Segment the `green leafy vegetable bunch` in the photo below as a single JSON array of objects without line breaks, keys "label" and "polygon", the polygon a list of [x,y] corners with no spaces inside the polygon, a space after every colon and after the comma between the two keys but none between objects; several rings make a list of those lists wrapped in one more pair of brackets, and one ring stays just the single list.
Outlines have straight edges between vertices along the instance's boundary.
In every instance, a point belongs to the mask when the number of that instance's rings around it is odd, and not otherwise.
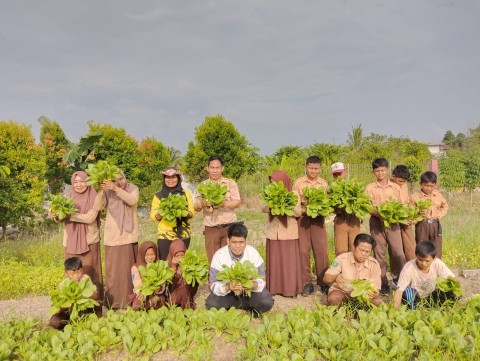
[{"label": "green leafy vegetable bunch", "polygon": [[363,219],[368,216],[373,208],[370,201],[370,198],[365,190],[363,183],[350,180],[338,180],[331,183],[327,193],[333,208],[342,209],[348,214],[352,214],[359,219]]},{"label": "green leafy vegetable bunch", "polygon": [[444,292],[447,292],[452,291],[454,295],[458,297],[464,294],[464,291],[461,286],[458,280],[450,276],[445,278],[441,277],[437,277],[435,281],[438,289]]},{"label": "green leafy vegetable bunch", "polygon": [[209,269],[209,264],[206,258],[199,256],[195,250],[188,249],[179,264],[180,268],[182,271],[182,275],[185,280],[187,284],[194,286],[197,284],[201,285],[207,282]]},{"label": "green leafy vegetable bunch", "polygon": [[258,273],[258,269],[249,261],[247,260],[242,263],[236,262],[230,267],[223,265],[223,270],[217,274],[216,278],[226,284],[230,283],[230,288],[234,288],[236,285],[241,284],[245,291],[244,291],[247,296],[251,296],[251,290],[253,287],[253,280],[261,278]]},{"label": "green leafy vegetable bunch", "polygon": [[200,194],[202,198],[209,202],[211,206],[211,210],[213,210],[213,206],[221,205],[228,191],[228,187],[219,183],[208,181],[206,182],[200,183],[197,189],[198,193]]},{"label": "green leafy vegetable bunch", "polygon": [[149,296],[153,294],[159,290],[161,286],[171,282],[174,274],[174,271],[171,269],[166,261],[160,260],[161,261],[147,263],[147,266],[140,265],[138,269],[142,279],[142,284],[138,287],[138,291],[145,296]]},{"label": "green leafy vegetable bunch", "polygon": [[388,201],[382,204],[377,207],[378,212],[383,221],[385,227],[388,227],[393,224],[397,223],[408,224],[407,220],[409,216],[408,207],[404,206],[400,201],[393,199],[389,199]]},{"label": "green leafy vegetable bunch", "polygon": [[104,181],[114,181],[119,177],[120,171],[117,166],[114,165],[108,161],[103,160],[99,160],[96,164],[89,164],[87,169],[84,170],[88,175],[87,181],[87,185],[94,185],[98,189],[99,184]]},{"label": "green leafy vegetable bunch", "polygon": [[331,207],[330,202],[323,189],[321,188],[307,187],[303,189],[303,194],[305,198],[306,202],[306,215],[312,218],[316,218],[319,216],[326,217],[333,212],[333,207]]},{"label": "green leafy vegetable bunch", "polygon": [[50,193],[50,201],[48,202],[50,209],[50,213],[57,215],[59,220],[64,220],[67,216],[72,214],[76,212],[77,210],[74,205],[74,200],[70,198],[60,194],[54,195]]},{"label": "green leafy vegetable bunch", "polygon": [[54,314],[65,308],[70,309],[70,316],[72,320],[78,319],[78,312],[100,305],[98,302],[90,298],[96,291],[96,287],[89,277],[78,282],[68,279],[62,282],[57,289],[50,292],[52,306],[50,310],[50,314]]},{"label": "green leafy vegetable bunch", "polygon": [[416,200],[415,205],[410,205],[408,208],[409,215],[409,219],[415,222],[419,222],[424,220],[425,218],[421,215],[420,214],[421,211],[425,211],[432,205],[431,198],[424,199],[426,200],[418,199]]},{"label": "green leafy vegetable bunch", "polygon": [[371,299],[369,295],[369,291],[376,292],[376,289],[372,281],[367,279],[357,279],[359,280],[354,280],[350,282],[353,288],[353,290],[350,295],[352,297],[357,299],[361,303],[366,305],[371,306]]},{"label": "green leafy vegetable bunch", "polygon": [[186,198],[180,194],[174,194],[170,193],[167,197],[160,199],[160,203],[158,209],[159,214],[168,222],[173,224],[177,218],[182,218],[188,216],[188,206]]},{"label": "green leafy vegetable bunch", "polygon": [[273,182],[266,186],[262,192],[261,197],[264,202],[267,203],[271,213],[274,216],[282,216],[284,215],[293,216],[294,214],[293,210],[296,204],[297,204],[298,198],[293,192],[289,192],[284,185],[283,180],[278,182]]}]

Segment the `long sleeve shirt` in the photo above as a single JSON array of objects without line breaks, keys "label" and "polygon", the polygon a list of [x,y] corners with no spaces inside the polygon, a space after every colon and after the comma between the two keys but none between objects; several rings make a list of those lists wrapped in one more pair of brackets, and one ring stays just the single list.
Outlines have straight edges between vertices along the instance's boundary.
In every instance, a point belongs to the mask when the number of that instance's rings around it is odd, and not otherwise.
[{"label": "long sleeve shirt", "polygon": [[258,285],[257,289],[251,291],[254,292],[262,292],[265,287],[265,272],[264,261],[258,252],[254,247],[247,245],[241,257],[237,258],[230,250],[229,246],[227,245],[218,250],[214,255],[210,268],[209,275],[209,286],[212,293],[218,296],[225,296],[232,291],[226,289],[226,285],[217,279],[217,274],[223,270],[224,266],[231,267],[236,262],[244,263],[247,259],[257,268],[259,276],[264,278],[255,279]]}]

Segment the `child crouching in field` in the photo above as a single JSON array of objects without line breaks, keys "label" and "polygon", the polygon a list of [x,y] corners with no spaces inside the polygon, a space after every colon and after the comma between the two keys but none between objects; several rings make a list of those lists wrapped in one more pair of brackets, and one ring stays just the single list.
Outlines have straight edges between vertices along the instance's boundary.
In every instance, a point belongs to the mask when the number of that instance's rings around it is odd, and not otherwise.
[{"label": "child crouching in field", "polygon": [[194,301],[194,297],[198,289],[198,284],[192,286],[188,284],[183,277],[180,269],[179,264],[185,255],[186,247],[183,240],[178,239],[171,242],[167,259],[169,266],[175,271],[172,282],[169,288],[169,295],[168,300],[169,304],[174,305],[174,304],[179,306],[183,309],[195,309],[196,305]]},{"label": "child crouching in field", "polygon": [[417,223],[415,227],[415,239],[417,243],[423,240],[427,240],[435,244],[437,251],[437,257],[441,259],[442,253],[442,230],[440,222],[440,219],[445,216],[448,210],[448,204],[442,195],[435,189],[437,184],[437,176],[434,172],[428,171],[421,175],[420,182],[421,191],[414,193],[411,197],[411,203],[415,204],[416,200],[431,200],[431,206],[426,210],[419,213],[426,219]]},{"label": "child crouching in field", "polygon": [[143,309],[147,310],[151,308],[157,309],[163,306],[165,302],[165,285],[151,295],[147,296],[143,295],[139,290],[139,288],[142,284],[142,279],[139,270],[139,266],[145,266],[149,263],[156,262],[158,261],[158,252],[156,244],[150,241],[146,241],[140,244],[137,256],[137,263],[131,267],[131,275],[134,288],[134,293],[129,296],[131,303],[132,309],[136,311]]},{"label": "child crouching in field", "polygon": [[407,262],[401,271],[398,283],[398,287],[394,294],[394,307],[398,308],[402,302],[406,304],[412,309],[416,307],[421,300],[430,297],[434,303],[442,303],[447,300],[454,300],[455,296],[452,291],[444,292],[436,288],[436,279],[439,277],[454,277],[453,273],[440,259],[436,257],[436,247],[431,241],[422,241],[417,244],[415,249],[416,259]]},{"label": "child crouching in field", "polygon": [[[88,275],[83,273],[83,268],[82,261],[77,257],[72,257],[64,260],[65,274],[65,279],[58,285],[58,290],[60,290],[66,285],[68,281],[72,281],[79,283],[85,280],[91,280]],[[54,314],[49,321],[49,326],[59,330],[62,330],[70,321],[72,314],[72,307],[64,308],[57,307],[61,309]],[[96,313],[99,318],[102,314],[102,305],[96,302],[97,306],[79,312],[79,315],[94,312]],[[94,292],[89,298],[98,302],[98,293]],[[51,291],[59,293],[59,296],[63,296],[60,291]],[[92,283],[90,287],[96,288]],[[62,300],[66,300],[64,296]],[[52,301],[54,296],[52,294]]]}]

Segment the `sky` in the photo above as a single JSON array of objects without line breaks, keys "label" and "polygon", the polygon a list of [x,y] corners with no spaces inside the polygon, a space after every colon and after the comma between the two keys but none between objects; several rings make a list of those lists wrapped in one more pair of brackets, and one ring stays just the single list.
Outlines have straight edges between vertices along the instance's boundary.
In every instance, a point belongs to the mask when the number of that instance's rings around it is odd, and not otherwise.
[{"label": "sky", "polygon": [[58,122],[72,141],[88,132],[88,121],[120,127],[139,140],[151,136],[183,152],[206,116],[223,115],[263,154],[270,154],[283,145],[309,146],[315,143],[345,144],[352,127],[361,124],[365,135],[372,133],[409,137],[425,142],[440,142],[447,130],[466,133],[480,122],[480,0],[451,1],[443,0],[386,0],[231,1],[227,0],[183,1],[137,1],[118,0],[96,1],[50,1],[0,0],[0,121],[12,120],[32,126],[32,132],[38,140],[40,126],[37,119],[42,115]]}]

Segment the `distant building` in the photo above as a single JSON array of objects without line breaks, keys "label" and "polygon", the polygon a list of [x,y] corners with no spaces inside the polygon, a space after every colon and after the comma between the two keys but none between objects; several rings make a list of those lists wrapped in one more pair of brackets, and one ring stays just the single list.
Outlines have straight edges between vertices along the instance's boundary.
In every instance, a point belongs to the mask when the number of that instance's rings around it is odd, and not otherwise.
[{"label": "distant building", "polygon": [[444,155],[445,151],[450,147],[444,143],[443,143],[439,142],[441,143],[427,143],[428,148],[430,152],[433,157],[440,157],[443,153]]}]

